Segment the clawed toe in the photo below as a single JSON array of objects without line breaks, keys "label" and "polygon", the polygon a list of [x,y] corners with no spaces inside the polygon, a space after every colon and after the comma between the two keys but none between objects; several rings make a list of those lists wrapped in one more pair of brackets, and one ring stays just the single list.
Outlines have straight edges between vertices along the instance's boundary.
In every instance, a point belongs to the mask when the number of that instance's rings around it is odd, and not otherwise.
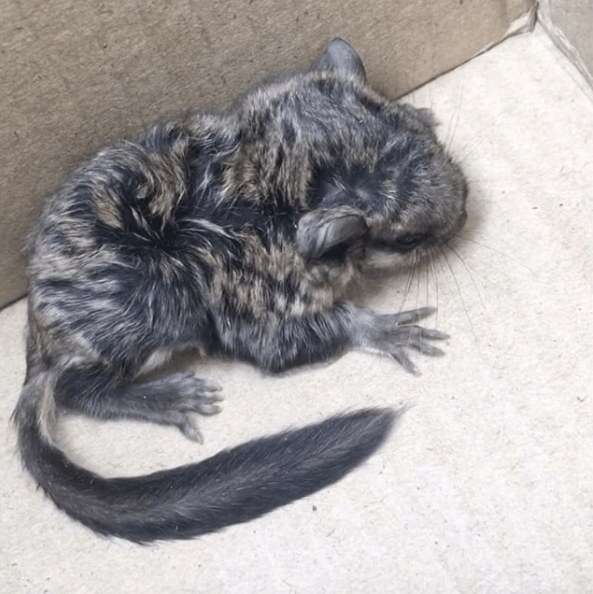
[{"label": "clawed toe", "polygon": [[427,338],[439,340],[445,340],[451,337],[447,334],[435,329],[431,329],[421,328],[421,335],[423,338]]},{"label": "clawed toe", "polygon": [[406,311],[395,314],[391,314],[391,317],[397,326],[401,325],[414,323],[418,321],[431,315],[436,312],[436,308],[429,306]]},{"label": "clawed toe", "polygon": [[194,419],[193,420],[189,414],[183,414],[181,419],[175,423],[180,430],[187,438],[200,444],[204,444],[204,438]]},{"label": "clawed toe", "polygon": [[397,361],[403,368],[406,371],[414,375],[421,375],[417,368],[403,349],[395,349],[390,353],[391,357]]},{"label": "clawed toe", "polygon": [[185,410],[195,412],[204,415],[209,416],[217,414],[221,412],[222,408],[218,405],[208,401],[204,397],[188,404]]},{"label": "clawed toe", "polygon": [[409,342],[409,346],[422,353],[429,356],[443,356],[445,352],[441,349],[433,346],[427,342],[423,340],[413,340]]}]

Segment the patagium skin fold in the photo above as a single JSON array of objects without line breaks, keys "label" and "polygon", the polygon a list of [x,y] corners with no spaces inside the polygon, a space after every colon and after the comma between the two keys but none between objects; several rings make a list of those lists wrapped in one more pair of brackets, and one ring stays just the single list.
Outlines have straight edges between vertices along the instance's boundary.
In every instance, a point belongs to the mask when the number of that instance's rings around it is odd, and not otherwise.
[{"label": "patagium skin fold", "polygon": [[447,336],[415,324],[433,311],[429,308],[385,315],[355,305],[346,299],[349,285],[377,265],[404,265],[450,239],[465,222],[466,183],[461,172],[434,135],[432,114],[385,98],[368,87],[362,60],[347,42],[335,38],[309,70],[260,85],[242,96],[228,112],[196,115],[154,126],[137,139],[107,148],[79,167],[48,201],[29,244],[29,302],[26,381],[14,413],[23,465],[60,509],[97,532],[138,542],[189,538],[252,519],[337,481],[379,447],[402,411],[365,409],[333,417],[317,424],[250,441],[200,462],[139,477],[106,479],[73,463],[60,449],[53,430],[62,410],[104,419],[136,419],[177,427],[189,438],[201,440],[194,414],[213,414],[219,411],[218,386],[183,371],[151,379],[143,374],[165,363],[174,351],[189,348],[248,361],[271,373],[330,358],[350,349],[370,350],[391,356],[410,372],[415,369],[406,352],[411,348],[432,356],[442,352],[430,342]]}]

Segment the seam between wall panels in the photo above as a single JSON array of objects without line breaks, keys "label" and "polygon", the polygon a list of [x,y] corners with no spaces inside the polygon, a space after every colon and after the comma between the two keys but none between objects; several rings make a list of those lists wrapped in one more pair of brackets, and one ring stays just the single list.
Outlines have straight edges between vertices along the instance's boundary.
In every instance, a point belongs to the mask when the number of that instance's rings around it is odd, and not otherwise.
[{"label": "seam between wall panels", "polygon": [[593,101],[593,75],[582,58],[578,50],[566,36],[560,27],[556,26],[553,21],[550,0],[538,0],[537,20],[553,42],[568,59],[571,63],[579,72],[582,76],[589,87],[583,90],[588,97]]},{"label": "seam between wall panels", "polygon": [[475,58],[508,38],[519,34],[532,32],[534,28],[537,18],[537,4],[534,4],[523,14],[515,19],[509,26],[499,40],[489,43],[473,55],[471,59]]}]

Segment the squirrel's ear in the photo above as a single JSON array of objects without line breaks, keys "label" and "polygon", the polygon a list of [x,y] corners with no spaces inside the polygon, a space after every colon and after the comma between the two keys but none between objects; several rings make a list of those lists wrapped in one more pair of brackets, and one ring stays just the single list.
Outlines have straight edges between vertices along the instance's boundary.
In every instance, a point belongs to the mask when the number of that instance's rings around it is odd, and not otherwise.
[{"label": "squirrel's ear", "polygon": [[328,209],[316,209],[303,216],[298,223],[297,234],[297,249],[302,256],[308,259],[318,259],[323,257],[338,248],[346,248],[367,234],[368,228],[361,212],[349,207],[339,207]]},{"label": "squirrel's ear", "polygon": [[343,76],[353,78],[363,84],[366,82],[366,75],[364,66],[362,60],[354,48],[346,41],[340,38],[336,38],[329,43],[321,57],[312,65],[311,70],[331,70]]}]

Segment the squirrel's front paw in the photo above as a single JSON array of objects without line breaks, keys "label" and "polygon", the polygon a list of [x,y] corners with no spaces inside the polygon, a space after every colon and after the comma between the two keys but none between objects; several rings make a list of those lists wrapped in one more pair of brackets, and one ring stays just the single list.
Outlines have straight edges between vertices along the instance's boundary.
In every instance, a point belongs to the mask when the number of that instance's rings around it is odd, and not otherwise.
[{"label": "squirrel's front paw", "polygon": [[429,341],[447,339],[448,335],[437,330],[424,328],[414,323],[435,312],[435,308],[425,307],[394,314],[376,314],[361,320],[360,345],[390,356],[400,363],[405,370],[414,374],[418,374],[417,370],[406,351],[411,348],[430,356],[439,356],[444,354],[442,350],[432,345]]}]

